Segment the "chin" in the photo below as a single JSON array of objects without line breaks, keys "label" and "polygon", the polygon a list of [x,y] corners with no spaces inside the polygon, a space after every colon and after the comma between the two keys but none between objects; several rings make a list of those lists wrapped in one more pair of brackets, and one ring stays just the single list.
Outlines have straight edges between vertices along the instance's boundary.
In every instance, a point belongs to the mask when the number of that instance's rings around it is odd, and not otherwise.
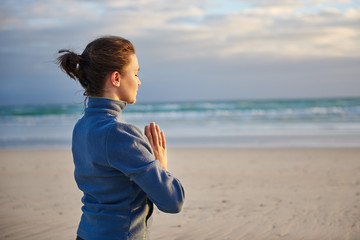
[{"label": "chin", "polygon": [[132,100],[127,101],[128,104],[134,104],[136,101],[136,99]]}]

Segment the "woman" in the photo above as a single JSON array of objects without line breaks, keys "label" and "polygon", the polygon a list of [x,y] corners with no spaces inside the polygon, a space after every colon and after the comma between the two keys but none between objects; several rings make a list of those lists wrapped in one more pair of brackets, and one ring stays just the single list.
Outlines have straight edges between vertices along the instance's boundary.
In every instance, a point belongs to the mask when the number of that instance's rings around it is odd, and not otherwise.
[{"label": "woman", "polygon": [[145,127],[145,135],[134,125],[123,122],[122,113],[127,104],[135,103],[138,89],[141,83],[137,75],[139,68],[138,62],[133,45],[128,40],[118,37],[109,36],[100,38],[90,42],[80,56],[68,50],[59,50],[63,55],[58,57],[59,66],[72,78],[79,81],[85,90],[84,94],[87,98],[87,105],[84,115],[76,124],[73,131],[72,148],[75,170],[75,179],[78,186],[83,193],[82,217],[77,231],[78,239],[90,240],[97,239],[105,240],[124,239],[148,239],[147,231],[149,220],[153,210],[153,203],[162,211],[169,213],[176,213],[181,210],[184,199],[184,191],[180,182],[167,171],[167,163],[166,142],[164,134],[154,122]]}]

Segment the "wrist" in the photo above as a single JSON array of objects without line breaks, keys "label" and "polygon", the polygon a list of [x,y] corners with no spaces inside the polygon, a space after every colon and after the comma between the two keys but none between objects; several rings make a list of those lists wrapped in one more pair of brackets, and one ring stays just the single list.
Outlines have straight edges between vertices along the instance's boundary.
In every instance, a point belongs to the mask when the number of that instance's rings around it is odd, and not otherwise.
[{"label": "wrist", "polygon": [[162,164],[161,165],[162,169],[166,170],[167,171],[168,171],[167,166]]}]

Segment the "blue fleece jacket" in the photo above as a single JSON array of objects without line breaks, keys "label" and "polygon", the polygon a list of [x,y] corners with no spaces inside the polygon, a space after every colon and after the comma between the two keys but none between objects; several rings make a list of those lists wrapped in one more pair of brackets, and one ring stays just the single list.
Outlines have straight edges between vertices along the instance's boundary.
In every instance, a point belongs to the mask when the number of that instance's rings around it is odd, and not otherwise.
[{"label": "blue fleece jacket", "polygon": [[85,240],[146,239],[146,232],[149,219],[152,213],[153,203],[162,211],[169,213],[176,213],[181,210],[184,199],[184,191],[180,182],[167,171],[162,169],[159,161],[155,160],[151,147],[145,135],[136,127],[124,122],[121,113],[126,106],[125,102],[110,99],[89,97],[84,116],[77,123],[73,132],[72,150],[75,167],[75,179],[79,188],[84,194],[82,199],[83,205],[82,210],[83,212],[77,234]]}]

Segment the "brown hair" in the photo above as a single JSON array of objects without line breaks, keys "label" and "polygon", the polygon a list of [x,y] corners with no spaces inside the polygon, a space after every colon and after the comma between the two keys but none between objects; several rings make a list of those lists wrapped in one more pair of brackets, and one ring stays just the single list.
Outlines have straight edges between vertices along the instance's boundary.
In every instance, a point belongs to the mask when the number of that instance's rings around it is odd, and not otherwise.
[{"label": "brown hair", "polygon": [[79,55],[69,50],[59,50],[58,54],[65,53],[57,58],[58,63],[61,69],[65,72],[72,78],[79,81],[84,89],[84,96],[101,96],[103,91],[107,75],[114,71],[118,71],[121,75],[125,68],[130,63],[129,55],[134,54],[135,53],[135,49],[131,42],[123,38],[115,36],[105,36],[97,39],[89,43],[81,55]]}]

